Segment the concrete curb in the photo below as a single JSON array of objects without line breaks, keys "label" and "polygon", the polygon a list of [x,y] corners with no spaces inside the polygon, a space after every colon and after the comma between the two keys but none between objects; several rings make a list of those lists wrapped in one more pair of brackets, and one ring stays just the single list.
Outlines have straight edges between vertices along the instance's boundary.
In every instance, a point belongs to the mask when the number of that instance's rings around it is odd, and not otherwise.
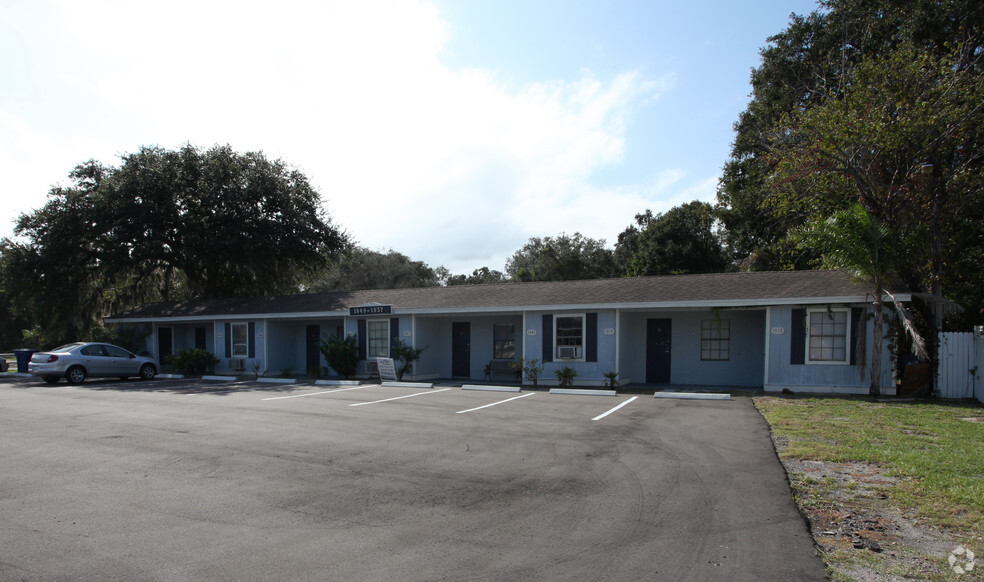
[{"label": "concrete curb", "polygon": [[670,392],[656,392],[654,398],[688,399],[707,400],[731,400],[731,394],[709,393],[686,393],[682,392],[678,393]]},{"label": "concrete curb", "polygon": [[314,385],[341,386],[357,386],[361,384],[361,382],[357,380],[316,380]]},{"label": "concrete curb", "polygon": [[513,387],[503,386],[481,385],[462,385],[460,389],[465,390],[493,391],[502,392],[521,392],[521,387],[517,386]]},{"label": "concrete curb", "polygon": [[238,381],[238,377],[234,376],[205,375],[201,376],[201,380],[216,381],[226,381],[231,382]]},{"label": "concrete curb", "polygon": [[158,374],[155,378],[162,379],[184,379],[185,377],[184,375],[180,374]]},{"label": "concrete curb", "polygon": [[400,382],[396,381],[385,381],[381,383],[381,386],[388,387],[399,387],[422,388],[433,388],[433,383]]},{"label": "concrete curb", "polygon": [[256,380],[262,383],[287,384],[293,384],[297,382],[297,379],[291,378],[269,378],[261,377]]},{"label": "concrete curb", "polygon": [[612,390],[579,389],[567,389],[553,388],[548,392],[551,394],[577,395],[596,396],[617,396],[616,391]]}]

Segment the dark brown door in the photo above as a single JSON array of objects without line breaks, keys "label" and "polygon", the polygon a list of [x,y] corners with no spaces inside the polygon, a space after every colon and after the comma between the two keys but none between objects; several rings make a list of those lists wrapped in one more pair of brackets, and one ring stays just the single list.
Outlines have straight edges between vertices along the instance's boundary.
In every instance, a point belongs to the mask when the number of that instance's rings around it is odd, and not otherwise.
[{"label": "dark brown door", "polygon": [[306,328],[306,371],[320,371],[321,366],[320,339],[321,334],[319,325],[308,325]]},{"label": "dark brown door", "polygon": [[172,328],[168,327],[160,327],[158,330],[158,361],[163,364],[173,355],[173,339]]},{"label": "dark brown door", "polygon": [[653,384],[669,384],[671,376],[671,319],[647,319],[646,368],[646,383]]},{"label": "dark brown door", "polygon": [[452,322],[452,376],[466,378],[470,377],[470,322]]},{"label": "dark brown door", "polygon": [[195,330],[195,348],[204,350],[207,349],[207,333],[206,328],[202,327],[196,327]]}]

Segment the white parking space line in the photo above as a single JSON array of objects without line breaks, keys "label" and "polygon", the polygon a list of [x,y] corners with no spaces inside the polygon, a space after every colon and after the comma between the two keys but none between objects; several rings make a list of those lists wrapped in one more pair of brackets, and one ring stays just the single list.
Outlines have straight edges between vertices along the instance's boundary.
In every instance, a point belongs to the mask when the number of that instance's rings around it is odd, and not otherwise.
[{"label": "white parking space line", "polygon": [[423,395],[436,393],[446,391],[452,388],[445,388],[443,389],[433,390],[395,397],[381,400],[367,402],[363,402],[351,404],[348,406],[359,406],[387,402],[407,398]]},{"label": "white parking space line", "polygon": [[312,393],[303,394],[286,396],[274,397],[266,398],[262,399],[263,401],[283,399],[296,398],[333,393],[361,389],[365,386],[357,386],[359,387],[337,389],[333,390],[323,391]]},{"label": "white parking space line", "polygon": [[219,384],[215,385],[213,388],[196,392],[187,393],[186,396],[193,396],[217,394],[227,394],[250,391],[253,389],[251,388],[227,388],[224,386],[236,386],[240,384],[245,384],[245,382],[235,382],[237,383]]},{"label": "white parking space line", "polygon": [[507,402],[521,398],[534,395],[536,393],[532,393],[525,394],[518,396],[495,402],[474,408],[469,409],[455,412],[456,414],[460,414],[474,411],[486,408]]},{"label": "white parking space line", "polygon": [[593,421],[599,420],[613,413],[623,407],[627,405],[638,398],[638,396],[633,396],[633,397],[624,402],[601,414],[591,419]]}]

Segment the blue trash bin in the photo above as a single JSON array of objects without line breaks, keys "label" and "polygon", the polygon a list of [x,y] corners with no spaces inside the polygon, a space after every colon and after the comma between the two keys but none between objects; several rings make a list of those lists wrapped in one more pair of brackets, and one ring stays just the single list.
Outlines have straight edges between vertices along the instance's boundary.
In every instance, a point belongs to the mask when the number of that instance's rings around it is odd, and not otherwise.
[{"label": "blue trash bin", "polygon": [[28,365],[34,353],[36,353],[40,350],[32,349],[18,349],[13,351],[17,362],[18,373],[28,373]]}]

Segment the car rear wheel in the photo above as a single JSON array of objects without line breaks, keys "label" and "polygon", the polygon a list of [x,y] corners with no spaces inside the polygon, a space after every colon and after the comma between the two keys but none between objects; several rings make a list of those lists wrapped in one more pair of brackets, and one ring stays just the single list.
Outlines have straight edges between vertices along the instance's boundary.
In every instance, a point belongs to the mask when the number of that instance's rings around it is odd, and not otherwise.
[{"label": "car rear wheel", "polygon": [[58,382],[60,378],[57,376],[44,376],[43,379],[46,382],[50,384],[54,384]]},{"label": "car rear wheel", "polygon": [[70,384],[81,384],[85,379],[87,375],[86,371],[83,367],[79,366],[72,366],[66,373],[66,378]]},{"label": "car rear wheel", "polygon": [[151,364],[144,364],[140,369],[139,375],[142,380],[149,380],[153,379],[156,375],[156,368]]}]

